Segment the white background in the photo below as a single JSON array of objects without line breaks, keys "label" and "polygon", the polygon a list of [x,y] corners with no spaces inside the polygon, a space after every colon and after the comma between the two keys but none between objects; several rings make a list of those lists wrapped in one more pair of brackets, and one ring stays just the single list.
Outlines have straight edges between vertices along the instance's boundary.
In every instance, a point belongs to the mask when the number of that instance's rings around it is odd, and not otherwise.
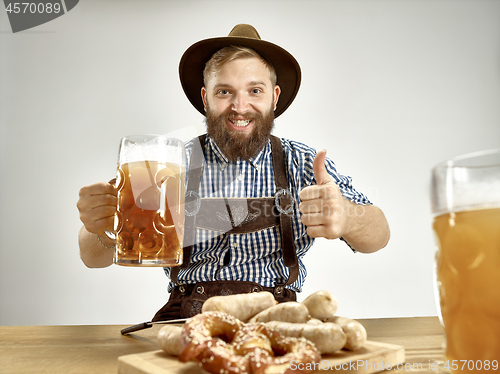
[{"label": "white background", "polygon": [[353,176],[354,185],[385,211],[393,234],[388,247],[372,255],[354,254],[340,241],[319,240],[306,257],[308,276],[300,300],[317,289],[328,289],[339,298],[339,314],[355,318],[436,315],[432,284],[434,247],[428,194],[430,170],[434,164],[460,154],[500,146],[500,1],[477,0],[461,1],[417,0],[325,1],[140,1],[82,0],[70,13],[38,27],[13,35],[5,11],[1,12],[0,44],[1,91],[0,126],[0,325],[66,324],[132,324],[149,320],[167,299],[167,280],[161,269],[112,267],[104,269],[87,269],[79,259],[77,236],[81,224],[76,206],[80,186],[114,178],[119,138],[136,133],[168,133],[179,129],[187,136],[204,130],[203,118],[184,97],[178,78],[178,62],[185,49],[200,39],[227,35],[236,23],[253,23],[263,39],[273,42],[290,51],[301,64],[303,76],[302,87],[294,103],[276,122],[275,134],[326,149],[341,173]]}]

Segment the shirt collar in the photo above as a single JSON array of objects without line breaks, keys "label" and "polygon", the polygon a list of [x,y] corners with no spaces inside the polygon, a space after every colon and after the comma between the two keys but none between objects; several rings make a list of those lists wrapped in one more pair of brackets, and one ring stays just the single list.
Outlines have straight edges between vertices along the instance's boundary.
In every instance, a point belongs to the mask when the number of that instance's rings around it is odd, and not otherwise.
[{"label": "shirt collar", "polygon": [[[216,161],[218,162],[219,166],[223,169],[229,165],[230,163],[227,157],[223,153],[219,147],[211,137],[207,135],[207,139],[206,144],[210,150],[214,153]],[[259,165],[262,161],[265,156],[264,155],[270,152],[270,142],[269,138],[266,144],[259,152],[255,157],[249,160],[249,164],[256,169],[259,169]],[[245,161],[238,158],[237,163]]]}]

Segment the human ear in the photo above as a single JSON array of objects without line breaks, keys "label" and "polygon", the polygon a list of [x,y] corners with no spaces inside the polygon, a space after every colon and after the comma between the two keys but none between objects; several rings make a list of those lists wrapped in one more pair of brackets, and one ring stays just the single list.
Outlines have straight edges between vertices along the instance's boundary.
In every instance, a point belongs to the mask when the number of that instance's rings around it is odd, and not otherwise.
[{"label": "human ear", "polygon": [[276,110],[278,100],[281,92],[281,89],[277,84],[274,88],[274,110]]},{"label": "human ear", "polygon": [[202,101],[203,101],[205,113],[207,110],[207,103],[206,99],[207,101],[206,94],[207,96],[207,91],[205,87],[202,87],[201,90]]}]

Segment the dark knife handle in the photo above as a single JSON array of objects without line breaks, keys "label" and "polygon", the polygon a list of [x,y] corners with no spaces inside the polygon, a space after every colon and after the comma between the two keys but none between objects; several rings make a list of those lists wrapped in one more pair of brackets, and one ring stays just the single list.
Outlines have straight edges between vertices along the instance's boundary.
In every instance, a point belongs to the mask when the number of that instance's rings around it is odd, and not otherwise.
[{"label": "dark knife handle", "polygon": [[151,326],[153,325],[149,322],[146,322],[122,329],[121,332],[122,335],[133,332],[149,328],[153,327]]}]

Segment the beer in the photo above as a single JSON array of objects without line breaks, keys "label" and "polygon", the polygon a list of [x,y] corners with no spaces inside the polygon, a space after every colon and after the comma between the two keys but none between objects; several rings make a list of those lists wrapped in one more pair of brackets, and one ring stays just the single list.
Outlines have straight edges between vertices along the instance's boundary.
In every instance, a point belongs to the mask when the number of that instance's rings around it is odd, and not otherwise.
[{"label": "beer", "polygon": [[184,227],[184,183],[185,171],[183,167],[172,163],[145,160],[120,164],[117,173],[117,212],[115,217],[116,249],[114,262],[121,265],[138,266],[176,266],[182,264],[182,250]]},{"label": "beer", "polygon": [[433,225],[439,246],[437,257],[437,272],[442,316],[447,340],[447,361],[452,372],[472,372],[492,370],[495,359],[497,367],[500,354],[500,208],[470,210],[444,214],[435,217]]}]

